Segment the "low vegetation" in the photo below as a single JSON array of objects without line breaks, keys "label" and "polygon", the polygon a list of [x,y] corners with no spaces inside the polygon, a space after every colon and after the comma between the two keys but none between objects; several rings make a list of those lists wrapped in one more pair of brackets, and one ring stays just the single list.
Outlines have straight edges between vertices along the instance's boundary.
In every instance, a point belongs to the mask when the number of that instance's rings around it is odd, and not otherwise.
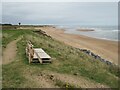
[{"label": "low vegetation", "polygon": [[[43,34],[34,32],[31,30],[3,30],[3,43],[2,41],[3,50],[4,50],[7,44],[12,41],[19,37],[23,37],[22,38],[17,44],[18,51],[17,56],[14,61],[14,62],[11,63],[6,65],[3,65],[3,87],[30,87],[29,85],[30,81],[24,77],[24,73],[28,71],[33,72],[35,73],[33,74],[37,74],[37,71],[42,71],[46,70],[64,74],[76,75],[77,77],[82,76],[89,80],[97,82],[108,86],[113,88],[117,88],[118,86],[119,72],[117,67],[113,66],[106,65],[106,64],[99,61],[89,56],[75,48],[72,47],[64,44],[64,43],[57,41]],[[25,54],[26,41],[29,40],[33,43],[34,47],[35,47],[43,48],[52,58],[52,64],[47,64],[43,65],[32,63],[34,64],[29,64]],[[67,87],[67,86],[64,82],[58,81],[57,81],[55,85],[62,87]],[[74,85],[67,85],[70,87],[74,87]],[[31,87],[35,87],[34,83]]]}]

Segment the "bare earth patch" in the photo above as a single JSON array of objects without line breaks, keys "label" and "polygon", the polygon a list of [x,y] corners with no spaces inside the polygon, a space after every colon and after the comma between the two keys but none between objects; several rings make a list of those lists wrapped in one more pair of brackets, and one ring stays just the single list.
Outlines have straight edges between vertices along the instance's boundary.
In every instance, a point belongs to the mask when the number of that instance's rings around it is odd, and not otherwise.
[{"label": "bare earth patch", "polygon": [[[40,71],[37,73],[35,73],[29,69],[29,70],[26,71],[25,69],[23,76],[24,75],[27,80],[30,80],[27,82],[32,82],[35,84],[31,86],[28,87],[41,88],[57,88],[61,87],[56,84],[57,83],[59,82],[57,81],[63,82],[61,83],[66,84],[74,86],[78,88],[109,88],[108,86],[104,85],[101,84],[90,80],[85,78],[81,76],[70,75],[66,74],[62,74],[50,71],[45,71],[47,70],[41,71]],[[25,87],[27,87],[26,85]]]},{"label": "bare earth patch", "polygon": [[[57,86],[55,86],[55,82],[53,81],[49,78],[48,79],[48,75],[40,71],[39,70],[39,74],[38,72],[37,74],[32,71],[33,70],[27,69],[29,70],[25,70],[23,74],[26,79],[28,80],[26,85],[25,83],[24,86],[24,87],[29,88],[60,88]],[[33,84],[29,86],[27,85],[31,84],[31,81]]]},{"label": "bare earth patch", "polygon": [[3,52],[2,64],[7,64],[13,61],[15,58],[17,51],[17,47],[16,43],[21,39],[19,37],[18,39],[13,41],[8,44]]},{"label": "bare earth patch", "polygon": [[83,78],[85,77],[79,76],[80,77],[77,76],[65,74],[62,74],[48,71],[45,73],[51,76],[51,74],[54,78],[53,81],[57,80],[61,80],[59,81],[66,83],[67,85],[67,83],[76,87],[87,88],[110,88],[108,86],[100,84],[101,83],[97,83],[93,81],[90,81],[90,80]]}]

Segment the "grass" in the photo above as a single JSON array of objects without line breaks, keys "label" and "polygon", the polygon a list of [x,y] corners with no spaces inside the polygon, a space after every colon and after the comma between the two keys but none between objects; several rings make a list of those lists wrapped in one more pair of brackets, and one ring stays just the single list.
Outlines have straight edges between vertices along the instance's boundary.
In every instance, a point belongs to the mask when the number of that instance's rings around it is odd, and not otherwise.
[{"label": "grass", "polygon": [[[21,87],[21,84],[25,82],[23,81],[27,80],[23,77],[22,76],[20,72],[21,70],[22,69],[18,68],[18,66],[11,64],[10,65],[4,66],[3,67],[3,74],[2,72],[3,76],[3,87],[5,88],[9,87],[10,88],[15,87],[13,88]],[[15,69],[16,68],[18,69]]]},{"label": "grass", "polygon": [[[112,67],[105,64],[83,53],[77,49],[70,46],[68,46],[61,42],[55,40],[49,37],[39,34],[32,32],[32,30],[3,30],[3,46],[6,46],[8,43],[22,35],[23,37],[17,44],[18,51],[17,56],[17,58],[11,63],[7,65],[3,65],[3,87],[22,87],[25,83],[27,87],[28,86],[26,81],[27,81],[25,77],[22,74],[22,73],[25,69],[29,68],[34,71],[41,70],[48,70],[53,71],[59,73],[64,73],[74,75],[74,73],[78,73],[78,76],[84,76],[85,78],[89,78],[92,82],[92,80],[109,86],[113,88],[117,88],[118,86],[118,84],[119,72],[117,67]],[[52,58],[52,64],[43,65],[37,64],[29,64],[27,59],[25,55],[26,40],[31,40],[35,48],[36,47],[40,47],[44,49]],[[65,84],[63,82],[59,82],[59,80],[57,84],[62,87],[64,87]]]}]

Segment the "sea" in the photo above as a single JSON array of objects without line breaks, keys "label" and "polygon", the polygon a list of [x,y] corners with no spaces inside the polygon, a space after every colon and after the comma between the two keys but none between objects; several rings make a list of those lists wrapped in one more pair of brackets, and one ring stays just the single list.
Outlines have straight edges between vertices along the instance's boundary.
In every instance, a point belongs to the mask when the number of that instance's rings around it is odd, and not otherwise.
[{"label": "sea", "polygon": [[[94,38],[102,39],[114,41],[120,41],[119,36],[118,36],[120,32],[120,30],[118,30],[118,26],[98,26],[84,25],[56,25],[57,28],[60,28],[65,30],[65,33],[75,34],[79,35],[83,35]],[[77,31],[80,29],[91,29],[95,31],[86,31],[88,32],[81,31]]]}]

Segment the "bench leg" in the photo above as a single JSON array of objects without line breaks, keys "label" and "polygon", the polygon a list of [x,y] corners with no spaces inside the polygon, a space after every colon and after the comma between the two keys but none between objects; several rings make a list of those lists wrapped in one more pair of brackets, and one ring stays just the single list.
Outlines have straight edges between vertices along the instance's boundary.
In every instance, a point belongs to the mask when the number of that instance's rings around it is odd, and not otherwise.
[{"label": "bench leg", "polygon": [[29,65],[31,62],[31,57],[29,52]]}]

